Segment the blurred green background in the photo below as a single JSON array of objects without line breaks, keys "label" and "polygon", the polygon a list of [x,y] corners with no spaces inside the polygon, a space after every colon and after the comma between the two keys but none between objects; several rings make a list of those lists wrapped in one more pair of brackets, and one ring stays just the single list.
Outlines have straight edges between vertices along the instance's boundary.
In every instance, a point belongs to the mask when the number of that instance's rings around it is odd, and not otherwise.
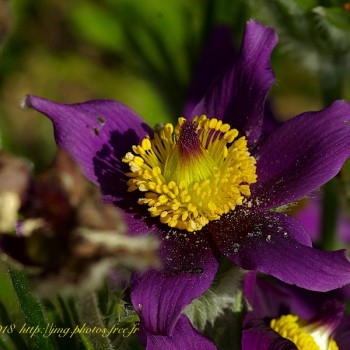
[{"label": "blurred green background", "polygon": [[[36,171],[40,171],[50,163],[55,149],[50,122],[35,112],[21,110],[18,105],[25,94],[34,94],[64,103],[71,103],[100,98],[111,98],[128,105],[152,125],[176,118],[180,115],[193,70],[201,48],[214,25],[223,23],[230,26],[238,47],[245,22],[252,17],[271,25],[260,12],[263,1],[197,0],[94,0],[72,0],[68,1],[52,0],[0,0],[0,36],[2,41],[0,55],[0,130],[2,146],[5,150],[29,158],[35,165]],[[273,54],[272,61],[277,80],[271,94],[277,118],[285,119],[306,110],[321,108],[320,92],[314,75],[306,70],[295,60],[279,48]]]}]

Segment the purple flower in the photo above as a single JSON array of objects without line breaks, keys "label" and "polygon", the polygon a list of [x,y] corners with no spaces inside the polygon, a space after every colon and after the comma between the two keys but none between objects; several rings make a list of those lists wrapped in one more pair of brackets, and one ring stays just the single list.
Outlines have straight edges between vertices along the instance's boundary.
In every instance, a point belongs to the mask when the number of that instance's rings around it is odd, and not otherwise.
[{"label": "purple flower", "polygon": [[244,283],[244,293],[253,310],[246,315],[243,322],[242,341],[242,350],[301,349],[336,349],[345,350],[350,348],[350,317],[344,314],[344,301],[349,300],[350,294],[350,285],[337,290],[325,293],[310,291],[283,283],[277,280],[270,280],[257,276],[255,272],[250,272],[246,277]]},{"label": "purple flower", "polygon": [[[141,319],[141,335],[148,349],[214,349],[214,345],[195,331],[182,311],[189,303],[207,290],[216,274],[221,253],[244,269],[255,270],[272,275],[288,283],[314,290],[326,291],[350,283],[350,266],[344,251],[324,252],[312,248],[310,238],[297,220],[272,209],[297,200],[319,187],[337,174],[350,153],[350,105],[342,100],[321,111],[302,114],[282,125],[260,142],[265,98],[275,79],[269,63],[270,55],[277,41],[275,31],[252,20],[246,26],[242,46],[238,55],[227,63],[224,50],[213,52],[209,47],[216,47],[218,36],[211,39],[197,77],[203,77],[208,69],[212,78],[223,70],[210,86],[207,79],[194,81],[184,115],[175,128],[168,123],[158,135],[128,107],[112,100],[101,100],[71,105],[58,104],[35,96],[27,96],[24,105],[40,111],[52,120],[57,144],[68,150],[81,166],[87,178],[100,187],[106,201],[112,202],[124,211],[130,234],[143,234],[156,231],[161,241],[160,254],[163,270],[152,269],[143,274],[133,274],[131,282],[131,296],[133,304]],[[196,83],[203,96],[193,93]]]}]

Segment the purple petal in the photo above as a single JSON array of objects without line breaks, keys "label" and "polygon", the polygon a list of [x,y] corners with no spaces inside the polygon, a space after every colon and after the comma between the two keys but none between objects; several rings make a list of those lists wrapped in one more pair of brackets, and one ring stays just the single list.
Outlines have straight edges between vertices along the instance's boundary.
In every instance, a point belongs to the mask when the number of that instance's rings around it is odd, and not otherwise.
[{"label": "purple petal", "polygon": [[[296,209],[295,215],[293,211],[293,216],[295,216],[302,224],[310,236],[313,242],[319,242],[320,238],[321,231],[322,205],[321,199],[319,195],[314,198],[308,198],[305,206],[298,210],[298,206]],[[302,205],[304,204],[302,200]]]},{"label": "purple petal", "polygon": [[284,123],[278,120],[277,119],[274,113],[273,106],[271,99],[267,99],[265,104],[264,111],[264,115],[262,129],[262,136],[266,136],[270,134],[280,126]]},{"label": "purple petal", "polygon": [[196,69],[193,77],[186,102],[184,108],[184,116],[190,115],[193,109],[203,96],[215,79],[228,65],[234,61],[236,54],[232,41],[232,36],[229,27],[221,26],[215,28],[210,36],[196,65]]},{"label": "purple petal", "polygon": [[336,101],[329,107],[318,112],[311,112],[300,115],[288,121],[271,134],[267,141],[262,143],[254,155],[257,160],[257,168],[258,182],[251,187],[252,195],[252,201],[258,203],[259,208],[271,208],[295,201],[317,189],[337,174],[350,154],[350,104],[344,101]]},{"label": "purple petal", "polygon": [[286,339],[281,337],[278,333],[273,330],[265,323],[263,319],[253,312],[251,312],[246,315],[243,325],[242,338],[242,350],[296,350],[298,349],[294,343]]},{"label": "purple petal", "polygon": [[209,227],[218,246],[222,253],[235,263],[245,269],[250,270],[256,270],[275,277],[287,283],[296,285],[303,288],[319,291],[326,291],[337,288],[350,283],[350,263],[345,254],[344,250],[333,252],[322,251],[312,248],[309,238],[299,221],[284,214],[271,212],[263,212],[248,210],[235,210],[234,212],[223,217]]},{"label": "purple petal", "polygon": [[149,334],[147,338],[147,345],[146,350],[177,350],[181,349],[202,350],[217,350],[213,343],[193,328],[190,322],[186,316],[182,315],[176,324],[175,328],[171,336],[161,336],[157,335]]},{"label": "purple petal", "polygon": [[[256,272],[250,271],[246,276],[244,281],[243,288],[243,292],[245,296],[254,310],[265,317],[277,318],[285,311],[289,310],[288,306],[290,303],[291,299],[290,295],[277,285],[275,285],[267,279],[257,276]],[[281,284],[283,282],[277,281]]]},{"label": "purple petal", "polygon": [[160,253],[163,268],[160,270],[151,269],[142,274],[138,273],[133,273],[131,281],[131,297],[133,305],[140,317],[143,326],[147,332],[157,335],[172,335],[174,331],[176,324],[180,317],[182,311],[191,301],[199,296],[207,290],[211,284],[218,268],[218,262],[205,234],[201,233],[184,235],[179,232],[175,232],[168,239],[163,237]]},{"label": "purple petal", "polygon": [[[300,209],[298,207],[293,211],[293,215],[301,222],[312,239],[313,242],[319,242],[321,238],[322,208],[322,204],[323,196],[319,193],[316,192],[312,197],[307,199],[305,206]],[[340,210],[338,219],[337,224],[336,231],[339,241],[347,243],[350,243],[350,220],[346,216],[344,210]]]},{"label": "purple petal", "polygon": [[255,295],[257,279],[257,275],[255,271],[249,271],[245,276],[242,287],[243,293],[245,297],[251,306],[255,309]]},{"label": "purple petal", "polygon": [[342,320],[341,324],[340,324],[336,330],[335,335],[335,340],[339,348],[339,350],[346,350],[350,349],[350,316],[346,315]]},{"label": "purple petal", "polygon": [[282,314],[286,314],[290,313],[295,314],[304,319],[311,319],[319,312],[322,305],[329,300],[335,300],[343,302],[349,299],[350,293],[350,285],[324,293],[325,292],[317,292],[308,290],[284,283],[276,279],[270,278],[269,279],[263,278],[254,272],[250,272],[245,279],[244,284],[244,294],[254,309],[264,316],[276,318]]},{"label": "purple petal", "polygon": [[345,305],[337,300],[326,300],[322,305],[319,310],[319,311],[313,318],[309,320],[309,327],[317,326],[321,326],[326,327],[329,333],[333,334],[336,329],[340,324],[344,316],[345,309]]},{"label": "purple petal", "polygon": [[[282,291],[290,295],[290,300],[289,305],[292,312],[296,314],[305,319],[309,319],[315,316],[320,310],[320,306],[328,300],[337,300],[341,302],[347,301],[349,297],[350,285],[345,286],[341,288],[326,292],[328,293],[311,291],[282,283],[276,279],[274,285],[278,287]],[[280,301],[276,300],[277,304]]]},{"label": "purple petal", "polygon": [[126,177],[124,173],[128,170],[120,159],[131,149],[132,145],[138,144],[143,137],[153,132],[148,125],[132,110],[120,103],[110,100],[98,100],[69,105],[56,103],[34,96],[27,96],[24,102],[25,107],[33,108],[49,117],[53,123],[56,143],[67,151],[81,167],[84,174],[89,180],[100,187],[106,201],[113,202],[124,210],[130,231],[137,233],[151,230],[142,219],[147,212],[140,213],[140,206],[134,207],[137,202],[136,194],[127,193]]},{"label": "purple petal", "polygon": [[234,127],[246,134],[250,147],[254,144],[260,136],[262,124],[265,98],[274,81],[274,76],[269,62],[271,53],[277,42],[277,37],[273,29],[264,26],[252,20],[247,23],[243,39],[241,50],[237,60],[225,72],[220,79],[217,80],[209,91],[192,111],[191,117],[198,115],[205,114],[210,118],[216,117],[230,123]]}]

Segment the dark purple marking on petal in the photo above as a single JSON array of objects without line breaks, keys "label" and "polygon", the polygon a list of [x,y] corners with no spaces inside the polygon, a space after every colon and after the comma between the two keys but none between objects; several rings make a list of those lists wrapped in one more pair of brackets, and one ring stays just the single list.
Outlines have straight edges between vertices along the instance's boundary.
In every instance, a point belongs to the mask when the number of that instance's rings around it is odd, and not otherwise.
[{"label": "dark purple marking on petal", "polygon": [[182,315],[179,319],[175,326],[173,333],[169,336],[155,335],[149,333],[146,335],[147,341],[146,350],[178,350],[182,349],[201,350],[216,350],[216,348],[212,342],[196,330],[195,330],[186,316]]},{"label": "dark purple marking on petal", "polygon": [[254,151],[253,155],[257,160],[257,168],[258,182],[251,186],[252,202],[259,208],[271,208],[295,201],[320,187],[337,174],[350,154],[350,108],[350,104],[344,101],[336,101],[329,107],[318,112],[311,112],[302,114],[288,121],[278,128]]},{"label": "dark purple marking on petal", "polygon": [[289,284],[295,284],[300,287],[317,291],[327,291],[338,288],[350,283],[350,262],[346,257],[344,250],[332,252],[318,250],[311,247],[310,239],[299,221],[282,213],[264,212],[249,210],[236,210],[224,216],[219,220],[208,225],[208,229],[212,232],[213,237],[221,252],[232,261],[244,269],[258,271],[275,277]]},{"label": "dark purple marking on petal", "polygon": [[247,23],[240,52],[238,58],[216,81],[206,94],[193,110],[190,117],[205,114],[210,118],[218,118],[223,120],[246,135],[249,146],[253,146],[260,136],[262,125],[265,99],[268,92],[274,82],[274,76],[270,64],[270,55],[277,42],[277,37],[273,29],[264,26],[252,20]]},{"label": "dark purple marking on petal", "polygon": [[266,321],[262,318],[258,314],[254,312],[249,312],[246,316],[243,323],[242,340],[242,350],[296,350],[298,349],[294,343],[282,337],[276,332],[270,328]]},{"label": "dark purple marking on petal", "polygon": [[174,329],[183,309],[194,299],[198,297],[208,289],[212,282],[218,267],[217,252],[213,251],[205,233],[201,232],[194,234],[180,235],[181,231],[175,231],[168,239],[163,236],[163,241],[161,245],[160,252],[161,261],[163,266],[161,270],[150,269],[144,273],[133,273],[131,281],[131,299],[134,307],[140,317],[141,323],[147,332],[157,335],[171,335],[174,331]]},{"label": "dark purple marking on petal", "polygon": [[228,65],[233,63],[237,55],[237,54],[232,42],[232,36],[229,27],[224,26],[220,26],[215,28],[206,43],[197,63],[195,72],[192,78],[186,102],[183,111],[183,115],[187,117],[187,116],[191,115],[192,110],[204,95],[210,86],[214,81],[225,69]]},{"label": "dark purple marking on petal", "polygon": [[131,149],[132,145],[137,145],[148,134],[153,133],[150,127],[132,110],[119,102],[108,100],[98,100],[69,105],[56,103],[34,96],[27,96],[24,102],[25,107],[33,108],[49,117],[53,123],[56,143],[67,151],[81,167],[85,176],[96,185],[100,187],[106,201],[112,202],[124,210],[130,233],[145,233],[152,230],[152,219],[148,226],[145,221],[145,217],[149,217],[146,209],[137,205],[138,193],[127,193],[127,177],[123,174],[129,170],[122,161],[122,157]]}]

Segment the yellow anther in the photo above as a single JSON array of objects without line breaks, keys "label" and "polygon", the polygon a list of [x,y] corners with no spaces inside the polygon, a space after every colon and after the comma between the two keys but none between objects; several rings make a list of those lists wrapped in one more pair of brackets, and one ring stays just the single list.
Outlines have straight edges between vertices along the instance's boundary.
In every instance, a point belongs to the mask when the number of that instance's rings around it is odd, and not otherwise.
[{"label": "yellow anther", "polygon": [[[232,143],[234,139],[238,136],[238,131],[236,129],[233,129],[229,130],[229,131],[225,133],[224,138],[228,143]],[[237,142],[240,140],[235,141]]]},{"label": "yellow anther", "polygon": [[152,145],[150,140],[149,138],[145,138],[143,139],[141,144],[143,149],[146,151],[150,149],[151,149]]},{"label": "yellow anther", "polygon": [[182,214],[182,218],[181,216],[182,221],[186,221],[187,217],[188,219],[189,213],[186,211],[185,210]]},{"label": "yellow anther", "polygon": [[142,178],[146,180],[148,180],[152,179],[152,174],[148,171],[146,171],[142,174]]},{"label": "yellow anther", "polygon": [[215,118],[213,118],[209,120],[209,128],[213,129],[215,128],[217,123],[217,119]]},{"label": "yellow anther", "polygon": [[184,181],[180,181],[179,185],[178,186],[179,189],[181,190],[185,188],[186,188],[186,182]]},{"label": "yellow anther", "polygon": [[134,162],[129,162],[129,165],[132,172],[136,172],[140,170],[141,169],[139,165],[138,165]]},{"label": "yellow anther", "polygon": [[181,117],[179,117],[178,120],[178,125],[181,126],[186,119],[187,118]]},{"label": "yellow anther", "polygon": [[189,203],[187,207],[188,211],[191,212],[195,212],[196,208],[196,207],[193,203]]},{"label": "yellow anther", "polygon": [[140,183],[138,187],[140,191],[145,192],[149,190],[149,186],[145,183]]},{"label": "yellow anther", "polygon": [[218,131],[220,130],[222,124],[222,120],[218,120],[215,127],[215,130]]},{"label": "yellow anther", "polygon": [[140,166],[143,165],[144,161],[143,158],[142,158],[138,156],[136,156],[136,158],[135,156],[133,160],[134,162],[134,163]]},{"label": "yellow anther", "polygon": [[168,202],[168,197],[165,195],[160,195],[158,199],[160,203],[164,204]]},{"label": "yellow anther", "polygon": [[161,169],[158,167],[154,167],[152,170],[152,172],[153,176],[158,177],[161,173]]},{"label": "yellow anther", "polygon": [[335,341],[326,336],[327,337],[318,337],[319,332],[316,330],[315,334],[308,332],[307,329],[305,320],[299,320],[298,316],[289,314],[288,315],[284,315],[277,319],[272,319],[270,322],[270,327],[284,338],[292,341],[296,345],[299,350],[323,350],[321,349],[337,350],[339,349]]},{"label": "yellow anther", "polygon": [[128,163],[133,160],[134,156],[131,152],[128,152],[125,156],[122,161],[126,163]]},{"label": "yellow anther", "polygon": [[216,207],[215,203],[211,202],[209,202],[208,205],[209,210],[214,211],[215,211]]}]

